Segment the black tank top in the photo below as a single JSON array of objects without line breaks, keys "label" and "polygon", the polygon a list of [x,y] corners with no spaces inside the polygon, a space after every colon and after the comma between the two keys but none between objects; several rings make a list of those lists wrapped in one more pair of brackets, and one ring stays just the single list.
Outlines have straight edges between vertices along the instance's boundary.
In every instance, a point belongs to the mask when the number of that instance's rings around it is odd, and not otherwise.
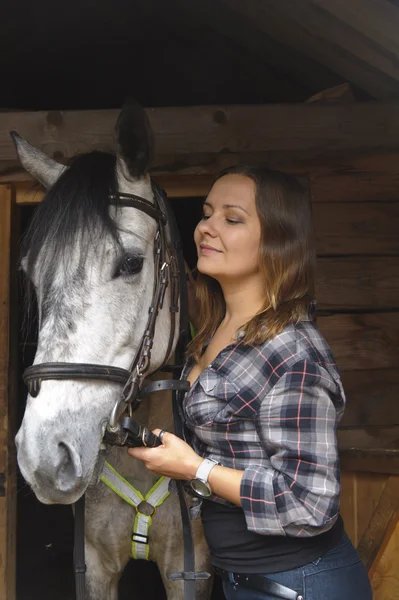
[{"label": "black tank top", "polygon": [[232,507],[204,499],[202,506],[202,520],[206,539],[211,552],[212,564],[217,567],[230,571],[242,573],[261,573],[265,574],[291,570],[305,565],[319,558],[340,541],[344,531],[343,521],[340,516],[330,530],[319,535],[305,538],[261,535],[248,530],[243,510],[239,507]]}]

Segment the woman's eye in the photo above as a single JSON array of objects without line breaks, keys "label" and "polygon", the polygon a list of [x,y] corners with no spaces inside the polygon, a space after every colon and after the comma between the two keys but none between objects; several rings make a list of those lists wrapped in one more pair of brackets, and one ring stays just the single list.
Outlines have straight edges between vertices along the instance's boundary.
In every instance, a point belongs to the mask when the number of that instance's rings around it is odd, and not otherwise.
[{"label": "woman's eye", "polygon": [[234,225],[242,223],[242,221],[234,219],[226,219],[226,220],[229,224],[233,224]]},{"label": "woman's eye", "polygon": [[125,276],[133,275],[138,273],[142,270],[143,264],[143,257],[141,256],[130,255],[126,255],[121,261],[118,266],[115,273],[114,277]]},{"label": "woman's eye", "polygon": [[210,218],[210,216],[208,215],[203,215],[201,219],[204,220],[206,220]]}]

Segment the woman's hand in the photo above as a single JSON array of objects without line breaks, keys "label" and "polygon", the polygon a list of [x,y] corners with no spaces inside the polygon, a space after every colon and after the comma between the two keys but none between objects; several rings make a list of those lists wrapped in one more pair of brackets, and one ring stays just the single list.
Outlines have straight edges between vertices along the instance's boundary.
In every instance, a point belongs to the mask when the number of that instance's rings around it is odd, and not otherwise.
[{"label": "woman's hand", "polygon": [[[194,478],[198,468],[203,459],[197,455],[189,445],[178,437],[171,433],[165,432],[162,439],[162,445],[155,448],[139,447],[128,449],[128,454],[133,457],[142,460],[147,469],[158,474],[166,476],[175,479],[190,480]],[[161,429],[154,429],[153,433],[158,436]]]}]

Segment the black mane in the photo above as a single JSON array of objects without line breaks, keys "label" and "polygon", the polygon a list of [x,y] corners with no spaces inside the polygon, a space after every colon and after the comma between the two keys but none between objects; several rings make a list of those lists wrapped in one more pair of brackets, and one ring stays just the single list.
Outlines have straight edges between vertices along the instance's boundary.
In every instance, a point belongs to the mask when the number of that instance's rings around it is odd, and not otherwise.
[{"label": "black mane", "polygon": [[[100,232],[101,237],[109,232],[117,241],[118,237],[117,225],[109,215],[109,195],[117,190],[116,175],[116,159],[114,155],[103,152],[96,151],[76,157],[70,166],[60,177],[47,194],[36,210],[30,225],[24,237],[21,248],[22,256],[28,255],[27,274],[30,275],[44,243],[48,244],[52,254],[51,264],[68,258],[68,253],[72,243],[79,237],[83,243],[88,243],[91,237],[83,234],[96,231],[96,236]],[[82,248],[82,256],[86,249]]]}]

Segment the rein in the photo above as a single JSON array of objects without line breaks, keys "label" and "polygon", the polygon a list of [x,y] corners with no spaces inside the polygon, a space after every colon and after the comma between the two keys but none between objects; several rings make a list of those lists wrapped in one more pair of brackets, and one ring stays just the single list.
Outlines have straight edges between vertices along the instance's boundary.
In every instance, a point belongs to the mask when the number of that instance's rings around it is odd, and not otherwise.
[{"label": "rein", "polygon": [[[157,391],[172,390],[175,431],[178,436],[183,437],[180,409],[180,393],[189,390],[189,382],[178,380],[180,367],[166,365],[172,351],[174,340],[178,337],[175,355],[179,363],[183,358],[188,336],[188,315],[184,260],[174,216],[159,188],[153,184],[154,204],[140,196],[119,193],[110,195],[110,201],[116,201],[119,206],[136,208],[156,220],[158,226],[154,242],[154,284],[152,298],[145,330],[138,350],[128,370],[112,366],[86,363],[42,363],[31,366],[24,371],[23,378],[32,397],[39,395],[42,380],[99,380],[123,384],[122,392],[112,411],[104,436],[104,443],[120,446],[160,446],[160,440],[145,427],[132,419],[132,414],[146,396]],[[183,579],[185,600],[195,600],[195,579],[209,579],[209,573],[195,571],[194,549],[189,514],[185,500],[182,482],[177,481],[177,486],[182,518],[184,545],[184,571],[168,575],[171,580]],[[170,284],[170,306],[171,324],[168,344],[160,370],[171,370],[175,379],[151,382],[143,386],[144,379],[150,372],[152,351],[158,314],[163,307],[166,291]],[[76,595],[77,600],[85,600],[84,513],[84,494],[75,504],[75,545],[74,552]],[[180,329],[176,331],[176,315],[180,311]],[[168,244],[166,229],[168,224],[172,244]],[[130,414],[122,416],[128,408]]]}]

